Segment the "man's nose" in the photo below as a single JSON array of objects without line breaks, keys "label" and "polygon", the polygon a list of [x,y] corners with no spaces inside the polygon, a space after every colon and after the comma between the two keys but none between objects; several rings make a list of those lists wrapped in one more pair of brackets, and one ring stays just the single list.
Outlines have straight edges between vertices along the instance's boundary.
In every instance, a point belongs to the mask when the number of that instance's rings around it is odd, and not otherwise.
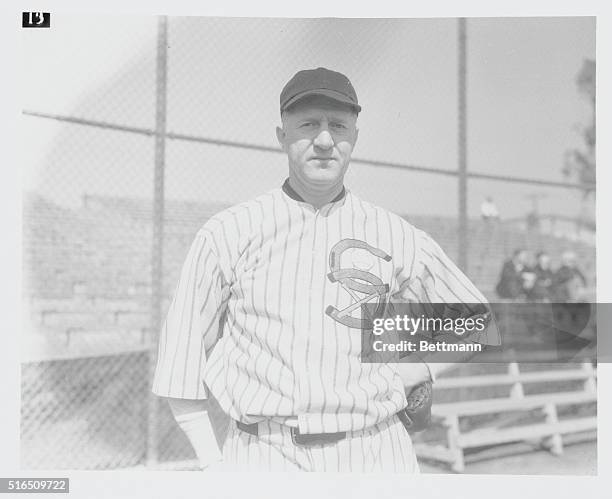
[{"label": "man's nose", "polygon": [[333,139],[330,133],[327,129],[323,129],[315,138],[314,143],[315,146],[322,149],[330,149],[333,145]]}]

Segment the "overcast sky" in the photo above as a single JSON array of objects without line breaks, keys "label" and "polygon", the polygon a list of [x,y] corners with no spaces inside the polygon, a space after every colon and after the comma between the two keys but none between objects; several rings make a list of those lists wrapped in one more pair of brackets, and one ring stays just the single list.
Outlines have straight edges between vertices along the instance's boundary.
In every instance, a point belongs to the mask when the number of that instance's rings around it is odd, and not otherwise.
[{"label": "overcast sky", "polygon": [[[171,18],[169,26],[168,95],[168,130],[211,138],[276,146],[274,129],[278,122],[278,95],[285,82],[299,69],[323,66],[344,72],[355,85],[363,111],[359,118],[360,135],[354,157],[391,161],[452,170],[457,168],[457,20],[451,19],[386,20],[382,19],[269,19]],[[468,167],[471,171],[560,180],[564,151],[581,143],[576,127],[590,123],[590,104],[576,90],[575,79],[584,59],[595,57],[595,18],[493,18],[468,20]],[[154,127],[156,17],[116,17],[94,24],[54,14],[52,30],[22,30],[24,52],[23,108],[148,128]],[[152,190],[153,140],[148,138],[24,117],[22,122],[29,140],[25,148],[25,186],[65,203],[76,203],[83,192],[148,197]],[[251,152],[224,147],[169,141],[167,151],[167,185],[169,198],[235,203],[279,185],[286,174],[286,159],[280,154]],[[347,184],[365,198],[401,213],[456,214],[456,182],[451,178],[355,164],[348,175]],[[470,214],[476,215],[483,196],[492,194],[504,216],[523,215],[529,208],[528,194],[542,193],[541,211],[575,215],[579,196],[571,191],[470,180]]]}]

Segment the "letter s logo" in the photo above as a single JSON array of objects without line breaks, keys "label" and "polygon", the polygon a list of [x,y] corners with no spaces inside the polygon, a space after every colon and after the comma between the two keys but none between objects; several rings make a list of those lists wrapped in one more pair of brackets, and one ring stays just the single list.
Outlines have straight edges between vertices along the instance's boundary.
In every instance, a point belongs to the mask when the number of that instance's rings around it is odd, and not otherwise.
[{"label": "letter s logo", "polygon": [[350,314],[357,309],[361,309],[361,305],[376,299],[377,303],[375,313],[376,317],[382,313],[385,305],[385,299],[389,290],[389,285],[382,282],[381,278],[366,270],[351,268],[341,268],[341,257],[343,252],[351,248],[365,250],[374,256],[388,262],[392,258],[383,251],[370,245],[366,242],[354,239],[343,239],[333,246],[330,252],[329,266],[331,271],[328,276],[331,282],[338,282],[354,301],[351,305],[341,310],[331,305],[327,307],[326,314],[336,321],[351,328],[362,329],[372,329],[372,318],[365,319],[354,317]]}]

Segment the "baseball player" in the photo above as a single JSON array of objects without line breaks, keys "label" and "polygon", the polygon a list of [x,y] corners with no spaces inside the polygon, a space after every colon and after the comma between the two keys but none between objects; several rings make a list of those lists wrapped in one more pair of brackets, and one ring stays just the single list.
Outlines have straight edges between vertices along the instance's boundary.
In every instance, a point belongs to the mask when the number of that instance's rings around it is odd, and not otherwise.
[{"label": "baseball player", "polygon": [[[281,125],[275,132],[288,161],[290,175],[281,187],[215,215],[200,229],[189,251],[160,337],[153,392],[168,399],[175,418],[190,440],[204,469],[367,472],[382,471],[418,473],[417,461],[406,422],[407,391],[431,380],[448,364],[417,362],[398,364],[361,362],[360,304],[390,301],[485,303],[485,299],[429,236],[393,213],[364,201],[344,186],[344,178],[358,135],[357,118],[361,109],[354,88],[346,76],[324,68],[299,71],[284,87],[280,96]],[[219,446],[208,412],[215,402],[230,419],[226,440]]]}]

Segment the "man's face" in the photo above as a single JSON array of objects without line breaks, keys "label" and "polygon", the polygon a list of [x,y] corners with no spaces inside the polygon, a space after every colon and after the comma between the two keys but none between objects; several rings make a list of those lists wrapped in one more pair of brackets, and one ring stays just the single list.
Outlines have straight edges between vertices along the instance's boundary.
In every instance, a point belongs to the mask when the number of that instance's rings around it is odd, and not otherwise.
[{"label": "man's face", "polygon": [[527,252],[525,251],[519,251],[515,256],[515,263],[522,265],[525,265],[527,262]]},{"label": "man's face", "polygon": [[282,148],[287,155],[291,173],[303,186],[324,187],[341,183],[348,167],[350,159],[358,134],[356,123],[357,115],[348,107],[324,97],[314,96],[298,102],[282,115],[282,128],[277,127],[277,137]]}]

